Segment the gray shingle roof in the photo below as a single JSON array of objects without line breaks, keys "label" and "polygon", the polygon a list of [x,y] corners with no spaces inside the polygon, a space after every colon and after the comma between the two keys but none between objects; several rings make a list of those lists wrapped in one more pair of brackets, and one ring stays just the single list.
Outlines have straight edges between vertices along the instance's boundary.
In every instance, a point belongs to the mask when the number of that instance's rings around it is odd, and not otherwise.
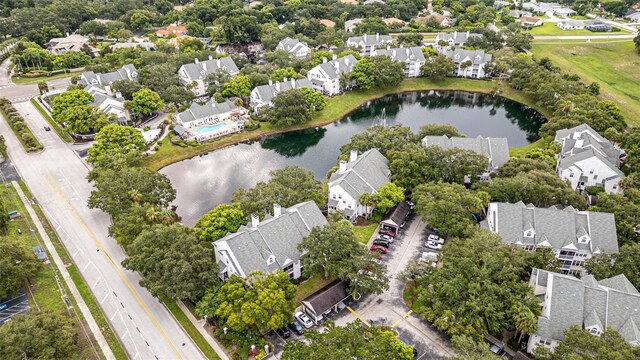
[{"label": "gray shingle roof", "polygon": [[322,63],[316,66],[320,68],[328,75],[328,79],[338,79],[341,73],[350,73],[357,60],[354,56],[350,54],[344,57],[324,63]]},{"label": "gray shingle roof", "polygon": [[290,53],[293,53],[304,47],[310,48],[306,42],[302,42],[297,39],[286,37],[278,43],[276,49],[280,50],[284,50]]},{"label": "gray shingle roof", "polygon": [[[298,261],[300,256],[297,246],[312,228],[325,225],[327,221],[313,201],[307,201],[282,210],[281,216],[266,218],[255,227],[248,226],[241,226],[238,231],[214,242],[214,243],[226,242],[231,250],[233,256],[237,262],[234,264],[242,273],[247,274],[254,270],[273,271]],[[276,261],[269,265],[267,261],[272,254]]]},{"label": "gray shingle roof", "polygon": [[468,32],[460,32],[456,31],[452,33],[439,33],[437,34],[437,38],[441,40],[448,41],[446,42],[452,41],[455,43],[463,43],[467,42],[469,38],[474,37],[482,37],[482,34],[471,33],[467,31]]},{"label": "gray shingle roof", "polygon": [[213,98],[203,105],[194,102],[187,110],[178,114],[177,117],[178,122],[183,123],[183,124],[192,121],[205,118],[216,115],[232,111],[238,107],[234,103],[227,99],[221,103],[217,103],[215,99]]},{"label": "gray shingle roof", "polygon": [[233,76],[238,75],[239,70],[232,58],[228,56],[218,59],[211,59],[204,61],[200,61],[193,63],[182,65],[181,70],[184,69],[187,73],[190,80],[203,79],[209,75],[219,71],[223,71]]},{"label": "gray shingle roof", "polygon": [[584,124],[571,128],[558,130],[554,140],[562,144],[561,155],[564,156],[573,155],[585,150],[592,149],[599,153],[611,164],[617,166],[619,163],[619,158],[621,151],[617,148],[607,139],[603,137],[589,126]]},{"label": "gray shingle roof", "polygon": [[[585,148],[579,150],[574,154],[559,158],[558,165],[558,169],[563,170],[575,165],[579,167],[578,163],[584,160],[591,158],[597,158],[601,162],[603,166],[609,167],[611,171],[615,172],[616,175],[611,177],[617,177],[624,178],[624,173],[616,166],[600,153],[592,148]],[[584,174],[590,169],[582,169]]]},{"label": "gray shingle roof", "polygon": [[[572,208],[561,210],[554,208],[539,208],[519,202],[515,204],[505,203],[497,203],[497,212],[495,218],[495,228],[491,230],[501,236],[504,242],[512,244],[525,243],[524,231],[529,230],[525,224],[533,224],[534,235],[533,243],[539,246],[543,241],[547,240],[552,248],[559,249],[571,244],[577,249],[593,253],[601,252],[610,254],[618,252],[618,246],[614,215],[609,213],[578,211]],[[578,242],[578,232],[582,226],[589,234],[590,240],[588,244]]]},{"label": "gray shingle roof", "polygon": [[[598,326],[601,331],[609,327],[621,333],[628,342],[640,341],[640,332],[637,327],[640,322],[640,295],[636,289],[627,285],[628,281],[624,275],[620,275],[594,283],[590,275],[581,280],[568,275],[559,274],[538,269],[533,269],[530,281],[531,286],[541,287],[545,291],[538,293],[544,301],[548,312],[539,317],[537,334],[542,337],[560,340],[564,339],[562,332],[575,324],[587,328]],[[623,289],[616,288],[620,283],[625,284]]]},{"label": "gray shingle roof", "polygon": [[362,36],[352,37],[347,38],[347,46],[381,46],[392,42],[392,38],[390,35],[370,34],[366,34]]},{"label": "gray shingle roof", "polygon": [[473,151],[488,158],[490,163],[490,170],[495,170],[501,166],[509,160],[509,150],[507,138],[483,138],[479,136],[475,138],[455,137],[450,138],[445,135],[441,136],[426,136],[422,141],[425,146],[437,146],[445,150],[457,148]]},{"label": "gray shingle roof", "polygon": [[313,88],[310,80],[306,78],[294,80],[272,83],[274,84],[257,86],[252,92],[257,92],[261,100],[265,103],[269,103],[273,97],[275,97],[278,93],[296,88],[304,88],[302,87]]},{"label": "gray shingle roof", "polygon": [[416,62],[424,62],[426,61],[421,47],[410,47],[408,48],[400,48],[382,49],[376,50],[375,55],[388,56],[394,61],[409,62],[413,61]]},{"label": "gray shingle roof", "polygon": [[319,315],[326,311],[339,302],[345,299],[348,295],[347,291],[348,285],[347,283],[341,280],[336,280],[305,299],[301,301],[302,304],[317,315]]},{"label": "gray shingle roof", "polygon": [[441,53],[446,57],[453,60],[457,64],[470,60],[474,64],[483,64],[492,61],[492,55],[487,53],[483,50],[469,50],[457,48],[452,49],[441,49]]},{"label": "gray shingle roof", "polygon": [[104,73],[99,73],[97,74],[92,71],[83,72],[81,75],[81,82],[86,85],[97,85],[106,86],[111,84],[116,81],[125,80],[137,81],[138,77],[138,72],[134,65],[128,64],[123,66],[123,67],[112,72]]},{"label": "gray shingle roof", "polygon": [[366,193],[372,193],[378,190],[382,186],[389,182],[389,177],[390,173],[388,165],[388,160],[376,149],[370,149],[361,155],[355,160],[348,163],[346,171],[342,173],[338,171],[332,174],[329,181],[329,188],[336,186],[340,186],[355,199],[358,200],[361,194]]}]

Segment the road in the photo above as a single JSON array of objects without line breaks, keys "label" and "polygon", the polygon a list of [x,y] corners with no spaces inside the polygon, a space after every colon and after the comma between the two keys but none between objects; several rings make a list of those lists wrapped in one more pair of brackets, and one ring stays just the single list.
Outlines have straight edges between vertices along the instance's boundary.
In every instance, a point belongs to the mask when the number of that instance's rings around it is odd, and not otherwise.
[{"label": "road", "polygon": [[622,23],[611,20],[592,14],[586,14],[587,17],[592,18],[617,27],[630,31],[634,33],[638,31],[638,29],[632,26]]},{"label": "road", "polygon": [[[13,84],[8,70],[10,63],[10,59],[6,59],[0,66],[0,96],[8,99],[13,102],[18,102],[27,101],[31,98],[39,94],[39,92],[37,84],[29,84],[19,85]],[[63,78],[59,79],[51,80],[47,82],[50,90],[56,89],[65,88],[70,84],[70,78]]]},{"label": "road", "polygon": [[618,35],[576,35],[558,36],[554,35],[534,36],[534,41],[543,40],[583,40],[583,41],[600,39],[613,40],[632,39],[636,36],[633,34],[622,34]]},{"label": "road", "polygon": [[436,359],[453,356],[454,352],[448,339],[429,324],[420,316],[413,313],[404,302],[403,295],[405,281],[395,278],[399,273],[404,270],[410,259],[418,257],[422,251],[426,250],[423,246],[423,239],[426,235],[426,226],[419,217],[414,217],[411,221],[407,221],[404,231],[391,245],[383,260],[387,267],[390,279],[389,289],[379,296],[369,295],[357,301],[352,307],[354,313],[343,311],[341,316],[335,320],[336,325],[343,326],[350,322],[361,320],[378,325],[388,325],[398,332],[401,340],[414,346],[418,352],[418,359]]},{"label": "road", "polygon": [[53,131],[47,132],[42,129],[47,123],[29,102],[23,102],[15,105],[46,150],[36,154],[26,153],[4,120],[0,120],[0,131],[5,137],[13,163],[39,203],[58,234],[102,309],[132,359],[203,359],[204,357],[167,309],[145,289],[139,286],[139,274],[124,269],[120,264],[125,257],[123,250],[106,232],[110,222],[108,215],[98,210],[91,210],[86,206],[92,187],[85,179],[88,169],[86,165],[67,144],[62,141]]}]

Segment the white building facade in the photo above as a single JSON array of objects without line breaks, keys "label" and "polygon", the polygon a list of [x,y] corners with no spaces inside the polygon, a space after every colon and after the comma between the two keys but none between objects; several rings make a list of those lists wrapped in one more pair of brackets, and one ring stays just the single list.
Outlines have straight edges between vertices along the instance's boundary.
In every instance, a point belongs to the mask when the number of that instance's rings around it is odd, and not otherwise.
[{"label": "white building facade", "polygon": [[239,70],[232,58],[228,56],[218,59],[214,59],[211,57],[205,61],[201,61],[195,59],[194,63],[182,65],[178,71],[178,75],[181,83],[185,89],[193,91],[196,96],[202,96],[207,94],[207,88],[208,84],[207,77],[218,72],[224,73],[232,78],[239,74]]},{"label": "white building facade", "polygon": [[340,76],[344,73],[351,73],[353,67],[357,61],[353,55],[346,55],[348,56],[327,61],[324,59],[322,63],[311,69],[307,72],[307,77],[311,82],[313,89],[328,96],[334,96],[339,94],[344,90],[340,83]]}]

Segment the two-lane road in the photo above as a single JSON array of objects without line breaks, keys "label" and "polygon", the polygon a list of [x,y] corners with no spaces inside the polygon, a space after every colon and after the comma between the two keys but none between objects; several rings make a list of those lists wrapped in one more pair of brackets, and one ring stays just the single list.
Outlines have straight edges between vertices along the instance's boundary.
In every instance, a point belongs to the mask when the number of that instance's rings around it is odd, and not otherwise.
[{"label": "two-lane road", "polygon": [[125,257],[123,250],[114,240],[108,237],[107,229],[110,224],[109,216],[101,211],[88,209],[86,202],[93,187],[85,180],[89,168],[53,131],[43,131],[46,122],[29,102],[22,102],[15,105],[35,135],[46,148],[39,154],[28,154],[22,148],[4,120],[0,120],[0,131],[5,137],[13,163],[50,220],[104,313],[132,359],[204,359],[203,355],[166,308],[145,289],[139,286],[139,274],[123,269],[120,263]]}]

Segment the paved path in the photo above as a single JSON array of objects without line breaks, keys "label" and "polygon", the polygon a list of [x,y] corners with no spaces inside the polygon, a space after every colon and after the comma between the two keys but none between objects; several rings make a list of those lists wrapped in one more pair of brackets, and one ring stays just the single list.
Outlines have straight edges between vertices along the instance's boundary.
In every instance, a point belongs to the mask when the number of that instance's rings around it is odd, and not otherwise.
[{"label": "paved path", "polygon": [[86,181],[88,166],[76,155],[75,151],[52,131],[47,132],[42,129],[47,123],[29,101],[15,105],[36,137],[45,147],[44,151],[34,154],[26,153],[4,119],[0,119],[0,133],[4,134],[13,164],[43,209],[49,221],[57,233],[121,342],[132,359],[204,359],[205,357],[165,307],[144,288],[139,285],[140,275],[122,268],[121,262],[125,257],[124,250],[106,233],[110,223],[110,217],[101,211],[87,209],[87,200],[94,187]]},{"label": "paved path", "polygon": [[206,321],[204,320],[199,320],[194,317],[190,310],[186,307],[182,301],[177,301],[177,304],[189,319],[199,332],[212,347],[214,350],[222,360],[228,360],[230,359],[228,355],[224,349],[212,335],[205,329]]},{"label": "paved path", "polygon": [[42,224],[31,204],[31,201],[26,196],[16,181],[11,181],[17,192],[43,241],[57,268],[60,272],[65,280],[68,287],[87,323],[106,359],[116,359],[111,350],[98,325],[93,317],[84,300],[80,294],[75,284],[70,276],[64,263],[57,252]]},{"label": "paved path", "polygon": [[420,218],[416,217],[407,223],[402,235],[391,244],[388,254],[384,255],[384,262],[388,269],[390,280],[389,290],[378,296],[366,296],[355,303],[349,311],[343,311],[341,316],[335,320],[337,325],[343,326],[352,321],[362,321],[366,324],[377,325],[388,325],[396,330],[402,340],[414,346],[418,352],[418,359],[435,359],[455,355],[447,338],[431,326],[421,317],[413,313],[406,305],[403,298],[403,293],[405,281],[396,278],[397,274],[404,270],[409,260],[417,257],[424,250],[423,239],[426,226]]}]

